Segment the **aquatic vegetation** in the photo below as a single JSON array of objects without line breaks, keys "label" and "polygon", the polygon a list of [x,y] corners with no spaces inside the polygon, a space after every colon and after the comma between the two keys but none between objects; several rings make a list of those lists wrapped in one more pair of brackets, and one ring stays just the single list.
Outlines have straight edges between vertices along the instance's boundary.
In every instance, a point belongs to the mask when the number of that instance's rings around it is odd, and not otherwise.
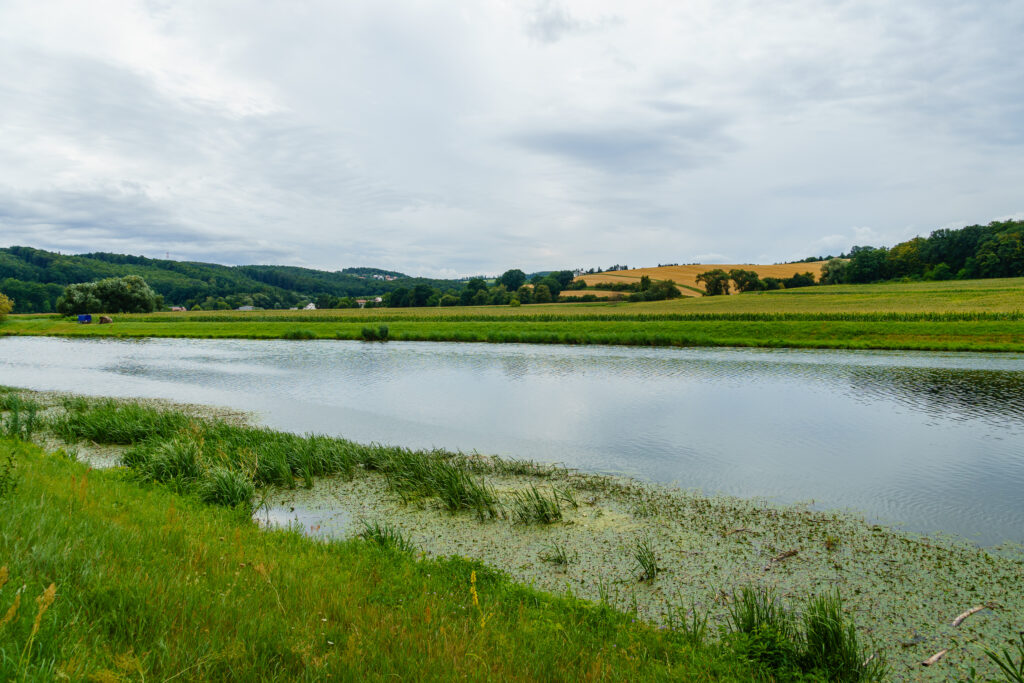
[{"label": "aquatic vegetation", "polygon": [[565,544],[556,541],[545,545],[542,551],[538,556],[542,561],[555,565],[564,566],[570,564],[578,559],[578,553],[568,550]]},{"label": "aquatic vegetation", "polygon": [[640,570],[639,581],[653,581],[658,575],[661,570],[655,553],[652,539],[645,535],[635,541],[632,551],[632,554],[636,567]]},{"label": "aquatic vegetation", "polygon": [[515,490],[511,492],[510,504],[512,516],[515,522],[522,524],[549,524],[562,520],[563,516],[557,492],[546,495],[532,483],[527,490]]},{"label": "aquatic vegetation", "polygon": [[1005,648],[1000,652],[990,649],[985,649],[984,651],[987,657],[998,666],[1001,673],[1008,683],[1024,683],[1024,631],[1018,634],[1019,642],[1015,644],[1017,651],[1018,659],[1014,659],[1013,655]]},{"label": "aquatic vegetation", "polygon": [[362,519],[360,523],[363,530],[358,534],[360,538],[373,543],[383,548],[408,553],[415,553],[417,549],[411,538],[402,533],[400,529],[385,521],[376,520],[372,522]]},{"label": "aquatic vegetation", "polygon": [[876,655],[868,655],[860,646],[854,624],[843,613],[841,595],[836,591],[811,598],[803,613],[803,634],[801,644],[803,669],[825,674],[828,681],[840,681],[883,680],[887,671],[885,661]]},{"label": "aquatic vegetation", "polygon": [[0,414],[0,434],[12,438],[30,440],[35,432],[42,426],[38,413],[40,406],[35,400],[22,398],[20,395],[9,393],[0,394],[0,410],[6,411],[6,414]]},{"label": "aquatic vegetation", "polygon": [[179,412],[160,410],[134,402],[121,402],[110,399],[94,400],[75,398],[64,402],[65,414],[52,420],[49,426],[57,435],[69,442],[84,440],[102,443],[131,444],[147,439],[167,439],[189,426],[192,420]]},{"label": "aquatic vegetation", "polygon": [[197,488],[200,498],[207,503],[230,507],[243,506],[250,507],[255,493],[255,488],[251,480],[238,471],[220,467],[215,467],[203,477]]}]

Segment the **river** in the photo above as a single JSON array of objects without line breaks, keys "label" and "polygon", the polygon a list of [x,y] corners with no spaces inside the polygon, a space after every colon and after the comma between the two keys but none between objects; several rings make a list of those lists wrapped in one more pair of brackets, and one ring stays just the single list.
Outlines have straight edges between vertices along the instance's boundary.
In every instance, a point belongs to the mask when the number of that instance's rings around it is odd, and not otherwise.
[{"label": "river", "polygon": [[32,337],[0,337],[0,385],[121,397],[150,397],[252,410],[264,425],[297,432],[316,432],[419,448],[440,447],[555,462],[589,471],[623,475],[717,493],[854,510],[873,520],[924,533],[951,532],[979,543],[1024,542],[1024,354],[658,348],[327,341],[152,339],[134,341]]}]

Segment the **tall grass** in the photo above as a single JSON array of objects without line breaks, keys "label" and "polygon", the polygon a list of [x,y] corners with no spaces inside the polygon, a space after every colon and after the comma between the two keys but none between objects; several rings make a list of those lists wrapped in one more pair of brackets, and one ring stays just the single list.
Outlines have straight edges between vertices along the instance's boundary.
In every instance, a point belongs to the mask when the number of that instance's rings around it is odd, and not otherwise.
[{"label": "tall grass", "polygon": [[385,521],[376,521],[370,522],[364,519],[360,521],[362,528],[359,537],[380,547],[391,550],[408,553],[415,553],[417,549],[410,537],[404,534],[401,530]]},{"label": "tall grass", "polygon": [[38,415],[40,405],[34,399],[24,399],[16,394],[0,394],[0,409],[4,410],[7,414],[0,414],[0,434],[12,438],[27,440],[31,439],[33,435],[42,425]]},{"label": "tall grass", "polygon": [[516,490],[511,493],[511,510],[514,521],[523,524],[549,524],[562,520],[563,515],[558,496],[553,492],[548,496],[535,486],[531,484],[527,490]]},{"label": "tall grass", "polygon": [[828,681],[849,682],[884,680],[888,670],[885,660],[867,654],[859,645],[854,626],[844,614],[839,593],[819,595],[808,600],[800,622],[778,599],[770,589],[745,587],[733,595],[728,618],[729,640],[738,651],[765,670],[786,676],[808,675]]}]

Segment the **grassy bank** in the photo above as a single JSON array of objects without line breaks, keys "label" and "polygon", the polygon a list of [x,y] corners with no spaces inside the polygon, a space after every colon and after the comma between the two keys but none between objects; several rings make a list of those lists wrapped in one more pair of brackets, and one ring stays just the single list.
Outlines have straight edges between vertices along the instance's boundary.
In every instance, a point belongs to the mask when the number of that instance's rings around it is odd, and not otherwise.
[{"label": "grassy bank", "polygon": [[[860,645],[834,647],[829,651],[848,653],[832,659],[862,664],[868,651],[891,666],[895,675],[915,680],[964,680],[974,667],[987,676],[997,673],[982,651],[1007,645],[1024,622],[1024,606],[1019,589],[1024,563],[1018,551],[992,552],[949,539],[923,538],[884,529],[847,514],[724,497],[715,498],[527,462],[440,451],[417,451],[319,436],[297,436],[133,403],[10,392],[0,393],[1,429],[42,438],[86,459],[97,441],[119,449],[124,474],[93,473],[124,487],[114,498],[127,507],[133,486],[149,495],[183,496],[171,505],[203,511],[202,500],[226,509],[226,519],[249,534],[248,508],[262,498],[266,519],[298,523],[293,529],[324,539],[349,539],[364,530],[363,519],[375,530],[367,535],[393,547],[413,547],[438,560],[454,554],[471,557],[508,573],[493,579],[518,596],[509,578],[560,595],[568,589],[605,607],[541,596],[535,599],[552,608],[615,613],[613,631],[632,619],[661,627],[637,632],[664,643],[643,670],[607,670],[608,677],[670,675],[661,666],[668,643],[687,651],[666,663],[679,676],[749,677],[751,667],[782,680],[815,667],[808,661],[808,617],[837,607],[827,600],[814,609],[807,597],[827,598],[839,590],[845,599],[840,624],[853,616]],[[392,604],[416,604],[405,592],[419,586],[407,572],[392,597]],[[537,669],[541,678],[573,678],[587,673],[582,663],[575,669]],[[741,611],[749,609],[772,623],[740,628]],[[25,505],[45,506],[58,492],[27,495]],[[940,663],[925,670],[919,662],[940,650],[949,650]],[[961,625],[950,625],[955,616],[976,605],[981,611]],[[327,546],[367,552],[357,541],[332,541]],[[467,594],[464,570],[462,589],[447,587],[449,600]],[[259,561],[286,564],[292,560],[267,554]],[[117,520],[133,520],[139,515],[121,507]],[[527,647],[516,633],[499,642]],[[67,490],[68,469],[54,479]],[[505,676],[480,668],[469,675]],[[520,622],[507,622],[509,628],[528,628]],[[311,595],[329,588],[318,583]],[[15,531],[5,543],[25,535]]]},{"label": "grassy bank", "polygon": [[0,334],[25,335],[287,339],[365,339],[366,329],[385,324],[391,340],[635,345],[640,346],[723,346],[961,351],[1024,351],[1024,278],[1015,279],[875,285],[844,285],[659,302],[533,305],[517,307],[482,307],[309,311],[205,312],[119,316],[113,325],[82,325],[52,316],[13,316],[0,326]]},{"label": "grassy bank", "polygon": [[184,680],[357,680],[395,676],[407,680],[490,679],[602,680],[651,679],[733,680],[750,678],[750,667],[718,645],[693,646],[686,634],[634,624],[626,614],[569,598],[548,596],[516,585],[498,573],[466,560],[425,561],[363,541],[317,542],[288,531],[263,532],[235,512],[205,505],[164,488],[141,488],[116,471],[97,471],[26,444],[0,439],[0,463],[13,456],[18,468],[17,487],[2,499],[4,522],[0,540],[0,619],[0,678],[7,680],[165,680],[176,676]]}]

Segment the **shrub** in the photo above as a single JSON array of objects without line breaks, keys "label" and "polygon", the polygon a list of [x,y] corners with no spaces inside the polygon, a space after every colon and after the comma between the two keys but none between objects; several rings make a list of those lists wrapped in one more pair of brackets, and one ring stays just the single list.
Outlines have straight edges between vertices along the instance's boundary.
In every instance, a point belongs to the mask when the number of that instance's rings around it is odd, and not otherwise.
[{"label": "shrub", "polygon": [[369,326],[362,327],[361,334],[362,338],[366,341],[387,341],[389,334],[389,329],[387,325],[381,325],[376,328]]},{"label": "shrub", "polygon": [[291,340],[305,340],[314,339],[318,336],[313,331],[306,329],[296,329],[294,330],[289,330],[283,333],[281,337],[282,339]]},{"label": "shrub", "polygon": [[0,293],[0,321],[1,323],[13,309],[13,301],[4,294]]}]

